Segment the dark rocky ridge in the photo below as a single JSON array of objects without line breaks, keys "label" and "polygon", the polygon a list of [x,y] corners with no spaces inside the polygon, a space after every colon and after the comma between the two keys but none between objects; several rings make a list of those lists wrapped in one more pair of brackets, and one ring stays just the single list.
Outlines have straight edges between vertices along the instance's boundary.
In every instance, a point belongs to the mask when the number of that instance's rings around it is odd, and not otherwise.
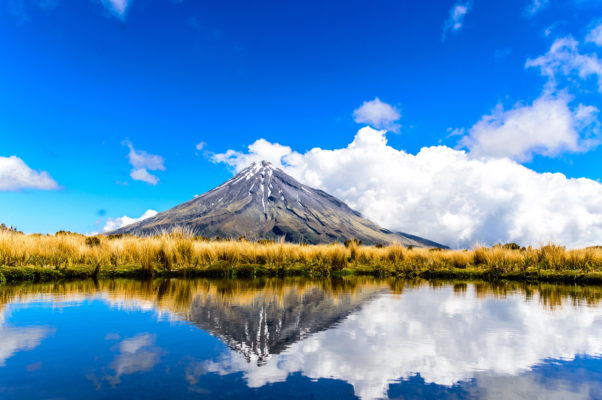
[{"label": "dark rocky ridge", "polygon": [[269,162],[264,161],[251,165],[226,182],[204,194],[153,217],[121,228],[111,233],[128,233],[142,236],[151,235],[181,227],[190,231],[197,235],[209,237],[236,238],[243,236],[250,240],[283,238],[289,242],[317,244],[354,239],[360,240],[365,244],[390,244],[396,242],[407,246],[426,247],[445,247],[434,242],[415,236],[402,233],[396,233],[379,227],[363,217],[340,200],[319,189],[315,189],[300,183],[279,169],[274,168]]}]

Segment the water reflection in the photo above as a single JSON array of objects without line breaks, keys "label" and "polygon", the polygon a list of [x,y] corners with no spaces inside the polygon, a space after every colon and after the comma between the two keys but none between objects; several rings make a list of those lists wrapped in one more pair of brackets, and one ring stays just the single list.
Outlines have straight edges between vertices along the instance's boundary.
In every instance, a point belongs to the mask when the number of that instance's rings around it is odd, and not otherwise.
[{"label": "water reflection", "polygon": [[[579,286],[434,282],[352,278],[318,281],[300,279],[239,281],[224,280],[92,281],[4,287],[0,292],[0,365],[18,351],[34,349],[49,332],[49,328],[25,327],[15,331],[8,323],[11,305],[33,303],[81,303],[88,299],[100,299],[115,310],[133,312],[152,311],[159,320],[183,321],[216,337],[231,350],[174,360],[176,345],[186,354],[200,345],[185,338],[168,346],[156,344],[160,335],[146,325],[134,336],[123,336],[113,331],[102,335],[104,340],[112,343],[111,361],[88,376],[100,389],[105,381],[114,387],[122,384],[123,377],[132,374],[158,374],[156,366],[165,366],[165,370],[178,369],[182,384],[195,392],[212,393],[202,382],[212,376],[227,377],[243,376],[246,388],[262,389],[299,375],[313,380],[332,379],[350,384],[356,396],[366,399],[408,395],[407,388],[417,386],[459,391],[467,398],[503,398],[524,397],[589,398],[600,389],[600,376],[570,375],[576,371],[565,363],[602,356],[602,288]],[[595,359],[595,368],[599,370],[602,363]],[[556,367],[556,376],[549,371]]]},{"label": "water reflection", "polygon": [[34,349],[40,344],[40,342],[52,331],[42,327],[20,328],[13,328],[2,326],[2,321],[0,318],[0,367],[5,366],[5,360],[11,357],[15,352]]},{"label": "water reflection", "polygon": [[125,339],[119,343],[119,353],[110,366],[113,371],[114,369],[115,374],[106,378],[113,385],[119,384],[121,380],[121,376],[143,371],[149,371],[157,364],[162,350],[154,346],[155,335],[146,334],[140,334],[134,337]]},{"label": "water reflection", "polygon": [[370,302],[335,328],[312,336],[291,346],[288,351],[269,360],[264,368],[257,368],[235,353],[228,354],[224,359],[207,367],[208,371],[227,374],[242,370],[250,386],[257,387],[282,380],[292,373],[299,372],[312,379],[329,378],[343,380],[353,385],[356,394],[363,399],[385,397],[390,382],[420,374],[426,383],[449,385],[473,378],[478,371],[486,371],[494,374],[515,375],[524,372],[545,359],[571,359],[578,354],[599,355],[602,351],[602,309],[576,308],[572,306],[558,307],[553,311],[542,309],[536,301],[525,301],[522,295],[509,295],[503,300],[492,298],[476,301],[476,293],[471,287],[461,299],[451,289],[406,291],[402,302],[391,296],[382,296]]}]

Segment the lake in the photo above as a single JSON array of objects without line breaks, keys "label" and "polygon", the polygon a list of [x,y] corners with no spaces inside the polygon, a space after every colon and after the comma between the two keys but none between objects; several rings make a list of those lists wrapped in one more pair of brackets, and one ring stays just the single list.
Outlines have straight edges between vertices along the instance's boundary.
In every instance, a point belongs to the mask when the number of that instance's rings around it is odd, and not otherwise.
[{"label": "lake", "polygon": [[0,287],[0,399],[212,398],[247,399],[295,398],[304,399],[363,398],[540,399],[602,399],[602,287],[538,284],[380,280],[371,278],[342,278],[327,280],[288,279],[249,280],[122,280],[29,284]]}]

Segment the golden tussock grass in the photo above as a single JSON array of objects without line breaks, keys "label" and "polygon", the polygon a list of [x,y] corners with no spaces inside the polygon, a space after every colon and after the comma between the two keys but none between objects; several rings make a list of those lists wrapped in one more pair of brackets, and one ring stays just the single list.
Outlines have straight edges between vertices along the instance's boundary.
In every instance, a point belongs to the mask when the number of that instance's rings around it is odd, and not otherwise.
[{"label": "golden tussock grass", "polygon": [[98,236],[89,237],[82,235],[65,233],[54,235],[27,235],[11,232],[0,232],[0,263],[5,274],[12,269],[30,267],[65,271],[78,267],[88,267],[97,272],[116,270],[122,267],[136,268],[149,274],[183,271],[231,271],[274,274],[290,271],[299,273],[304,271],[320,276],[343,272],[363,274],[409,276],[413,274],[431,274],[443,277],[452,270],[456,274],[487,274],[495,276],[552,276],[560,274],[571,276],[602,273],[602,248],[592,248],[569,250],[559,246],[547,245],[540,248],[479,247],[469,250],[409,249],[399,245],[380,247],[359,245],[353,241],[347,244],[303,245],[279,242],[221,241],[201,240],[181,232],[142,238],[131,236],[112,237]]}]

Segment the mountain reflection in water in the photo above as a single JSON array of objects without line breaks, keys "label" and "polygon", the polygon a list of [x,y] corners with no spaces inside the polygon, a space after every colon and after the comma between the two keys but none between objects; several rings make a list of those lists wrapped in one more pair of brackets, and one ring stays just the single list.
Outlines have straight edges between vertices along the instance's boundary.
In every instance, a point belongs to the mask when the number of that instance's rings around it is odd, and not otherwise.
[{"label": "mountain reflection in water", "polygon": [[[36,351],[45,341],[71,334],[49,325],[26,324],[16,328],[10,320],[15,307],[38,307],[43,305],[83,307],[98,300],[108,305],[111,315],[153,311],[156,320],[184,322],[216,337],[231,350],[223,351],[207,345],[200,351],[199,344],[180,331],[177,343],[162,344],[161,339],[175,332],[175,327],[156,333],[151,325],[139,326],[139,334],[128,336],[106,332],[103,339],[114,342],[109,365],[87,371],[87,378],[101,392],[105,382],[113,390],[127,384],[125,377],[137,373],[161,376],[160,365],[167,371],[181,369],[179,384],[194,392],[205,378],[243,376],[245,387],[259,390],[301,376],[314,380],[331,379],[351,385],[356,396],[367,399],[409,395],[408,389],[419,386],[423,397],[426,389],[443,391],[436,397],[446,397],[445,391],[455,391],[455,398],[508,398],[519,397],[596,398],[596,393],[602,393],[602,361],[596,358],[602,354],[602,288],[578,286],[474,283],[457,283],[350,278],[317,281],[304,279],[222,280],[88,281],[2,287],[0,293],[0,380],[11,366],[10,361],[17,354]],[[571,364],[584,358],[596,372],[575,374]],[[204,387],[200,391],[224,395],[222,386]],[[546,368],[557,368],[555,374],[537,372]],[[176,358],[178,350],[185,355]]]}]

